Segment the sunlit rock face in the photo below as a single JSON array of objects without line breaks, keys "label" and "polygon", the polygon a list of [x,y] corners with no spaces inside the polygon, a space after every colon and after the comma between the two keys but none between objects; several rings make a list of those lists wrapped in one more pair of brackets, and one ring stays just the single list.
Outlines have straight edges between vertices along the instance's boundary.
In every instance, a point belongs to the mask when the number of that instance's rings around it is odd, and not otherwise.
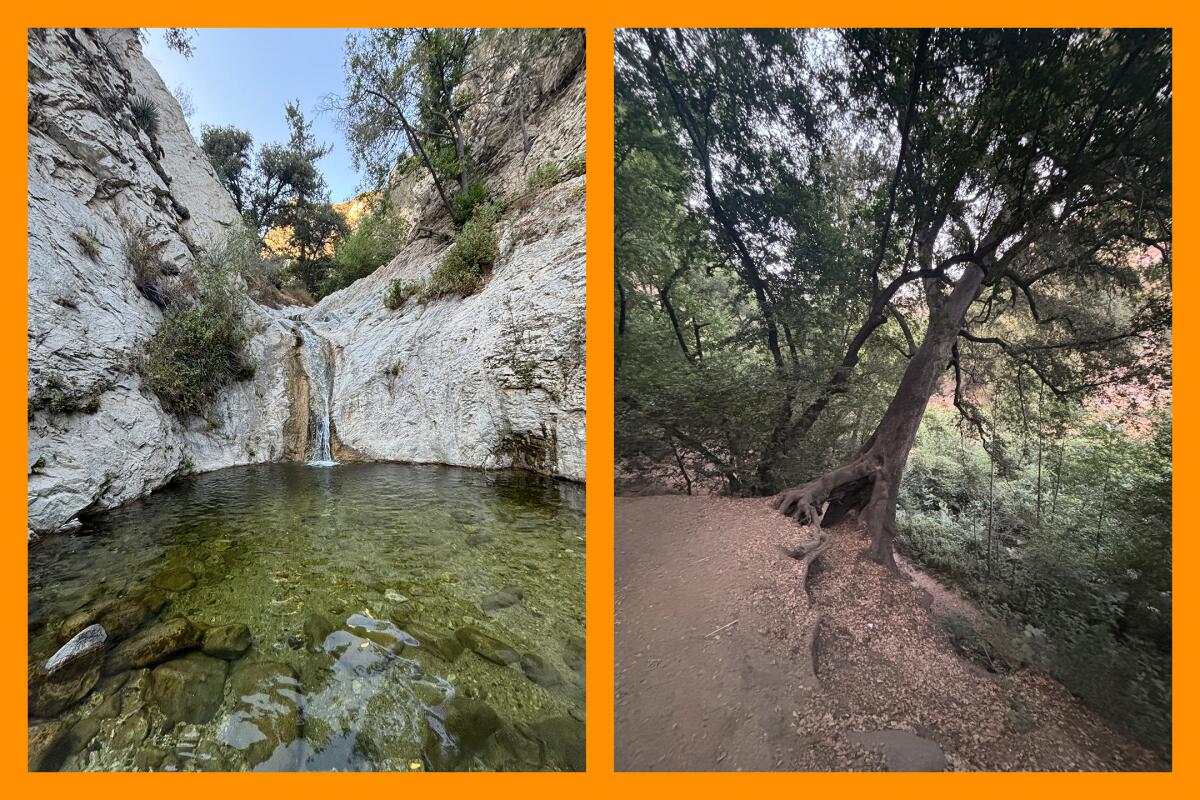
[{"label": "sunlit rock face", "polygon": [[[165,262],[186,274],[198,254],[239,221],[236,210],[189,131],[179,105],[147,60],[134,30],[32,30],[29,35],[29,447],[29,535],[60,530],[81,512],[110,508],[153,490],[181,472],[305,456],[307,382],[297,358],[302,323],[330,342],[334,363],[331,421],[334,458],[435,462],[474,467],[520,466],[575,480],[584,478],[585,177],[579,176],[533,193],[527,174],[543,162],[563,163],[585,152],[583,38],[527,71],[523,88],[534,96],[523,119],[493,111],[473,121],[488,184],[509,202],[499,225],[501,254],[480,293],[387,310],[381,298],[392,280],[425,277],[443,257],[449,242],[416,235],[390,264],[309,309],[273,310],[249,303],[255,378],[229,386],[205,419],[178,420],[144,387],[135,367],[138,352],[162,319],[160,310],[137,290],[124,249],[125,229],[148,229]],[[392,196],[415,226],[437,221],[436,194],[428,180],[416,173],[392,187]],[[87,410],[57,410],[45,403],[43,387],[54,383],[95,401]],[[150,135],[135,120],[134,103],[146,98],[157,107],[158,129]],[[506,97],[514,91],[517,72],[491,76]]]},{"label": "sunlit rock face", "polygon": [[[499,224],[500,255],[484,288],[471,297],[409,302],[396,311],[386,309],[382,298],[393,280],[410,281],[428,277],[450,245],[434,237],[413,239],[388,266],[319,302],[305,316],[306,322],[333,344],[336,359],[332,416],[341,458],[389,459],[482,467],[517,465],[560,477],[585,479],[585,176],[576,177],[539,191],[529,190],[529,173],[544,162],[563,164],[585,152],[583,41],[579,40],[525,75],[541,96],[522,124],[514,116],[477,118],[473,140],[479,141],[480,162],[490,166],[485,178],[492,190],[506,199],[506,210]],[[429,181],[417,172],[394,187],[391,195],[417,227],[438,214],[437,197]],[[513,74],[496,77],[507,82],[503,97],[512,91]]]},{"label": "sunlit rock face", "polygon": [[[137,291],[125,254],[124,230],[133,226],[149,231],[165,262],[186,273],[199,250],[239,220],[233,204],[190,134],[180,108],[142,52],[135,31],[32,30],[29,35],[28,373],[31,407],[48,381],[97,397],[96,412],[62,413],[46,407],[32,409],[29,424],[29,527],[32,534],[57,530],[82,510],[112,507],[154,489],[184,468],[203,470],[276,458],[282,453],[283,423],[287,415],[286,356],[293,342],[287,325],[252,304],[256,334],[249,348],[257,367],[255,380],[234,385],[216,404],[209,419],[184,424],[171,416],[145,388],[132,365],[141,346],[162,319],[160,310]],[[153,137],[136,124],[131,108],[135,98],[150,99],[157,109],[158,125]]]}]

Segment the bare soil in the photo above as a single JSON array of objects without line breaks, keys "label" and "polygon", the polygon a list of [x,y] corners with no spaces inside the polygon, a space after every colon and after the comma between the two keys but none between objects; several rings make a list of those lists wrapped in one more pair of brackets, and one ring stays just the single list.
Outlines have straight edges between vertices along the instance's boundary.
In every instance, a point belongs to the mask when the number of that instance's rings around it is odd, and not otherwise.
[{"label": "bare soil", "polygon": [[[625,497],[616,500],[616,769],[642,771],[885,770],[913,763],[911,745],[928,746],[905,731],[937,744],[948,770],[1045,771],[1170,769],[1149,751],[1117,732],[1048,676],[1028,671],[998,675],[959,655],[937,616],[952,611],[970,617],[977,612],[968,601],[901,561],[902,577],[860,557],[870,542],[851,519],[832,529],[833,541],[809,569],[788,554],[813,535],[771,509],[765,500],[675,496]],[[900,740],[900,752],[887,752],[877,742]]]}]

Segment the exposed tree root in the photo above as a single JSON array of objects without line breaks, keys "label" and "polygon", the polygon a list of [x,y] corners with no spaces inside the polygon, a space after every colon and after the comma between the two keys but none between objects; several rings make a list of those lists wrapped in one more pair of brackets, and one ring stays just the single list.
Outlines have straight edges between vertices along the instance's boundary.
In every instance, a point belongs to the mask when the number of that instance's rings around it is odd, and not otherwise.
[{"label": "exposed tree root", "polygon": [[868,441],[863,450],[847,464],[806,483],[781,492],[772,499],[772,506],[798,523],[818,528],[834,526],[852,512],[859,512],[861,522],[873,540],[866,556],[898,573],[892,546],[895,534],[895,506],[900,472],[884,458],[874,452],[873,441]]}]

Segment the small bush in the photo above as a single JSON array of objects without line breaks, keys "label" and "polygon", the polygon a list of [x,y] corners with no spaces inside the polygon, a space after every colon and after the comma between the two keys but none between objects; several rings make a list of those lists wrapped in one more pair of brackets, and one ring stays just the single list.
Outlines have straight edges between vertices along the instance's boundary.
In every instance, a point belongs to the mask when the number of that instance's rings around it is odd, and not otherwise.
[{"label": "small bush", "polygon": [[148,97],[138,97],[131,99],[130,108],[136,123],[141,129],[152,135],[158,133],[160,120],[160,113],[156,103]]},{"label": "small bush", "polygon": [[962,615],[954,614],[943,620],[953,645],[962,655],[979,663],[992,673],[1009,673],[1027,665],[1034,659],[1031,646],[1009,630],[1003,623],[988,619],[976,623]]},{"label": "small bush", "polygon": [[101,395],[111,388],[111,384],[102,380],[85,387],[75,385],[58,373],[49,373],[28,402],[30,412],[43,409],[55,414],[69,415],[78,413],[93,414],[99,410]]},{"label": "small bush", "polygon": [[98,260],[100,253],[100,244],[96,232],[93,228],[90,227],[79,230],[72,231],[72,237],[79,246],[81,251],[93,261]]},{"label": "small bush", "polygon": [[498,255],[498,238],[495,229],[499,214],[497,207],[491,204],[478,207],[469,221],[465,224],[441,262],[433,271],[423,293],[424,300],[457,294],[467,296],[479,290],[485,270],[491,267]]},{"label": "small bush", "polygon": [[586,173],[586,154],[580,154],[567,160],[564,165],[563,178],[565,180],[580,176]]},{"label": "small bush", "polygon": [[170,284],[164,278],[164,265],[161,252],[166,245],[165,241],[154,242],[149,227],[126,226],[124,241],[124,251],[126,259],[132,270],[134,283],[140,293],[160,308],[164,308],[170,304],[173,298]]},{"label": "small bush", "polygon": [[208,269],[242,277],[250,295],[257,302],[272,307],[284,305],[313,305],[313,300],[304,289],[286,282],[287,269],[283,259],[267,254],[255,232],[244,226],[239,226],[230,230],[224,237],[208,247],[202,259]]},{"label": "small bush", "polygon": [[487,201],[490,192],[486,184],[479,180],[473,180],[466,189],[454,196],[451,200],[454,222],[456,227],[461,228],[465,226],[474,215],[475,211]]},{"label": "small bush", "polygon": [[228,273],[205,264],[198,264],[199,277],[196,295],[190,303],[172,308],[147,344],[139,366],[145,384],[155,393],[166,408],[181,417],[203,414],[226,386],[233,382],[253,378],[254,370],[245,352],[250,332],[243,318],[244,303]]},{"label": "small bush", "polygon": [[562,170],[556,162],[544,162],[531,171],[528,177],[528,184],[530,189],[538,191],[548,188],[560,182],[563,178]]},{"label": "small bush", "polygon": [[322,294],[326,295],[345,287],[391,261],[400,250],[408,231],[408,223],[391,208],[379,207],[364,216],[355,230],[343,239],[334,254],[332,268],[322,288]]},{"label": "small bush", "polygon": [[408,282],[393,279],[384,295],[384,305],[392,311],[401,308],[409,299],[423,295],[425,284],[419,281]]}]

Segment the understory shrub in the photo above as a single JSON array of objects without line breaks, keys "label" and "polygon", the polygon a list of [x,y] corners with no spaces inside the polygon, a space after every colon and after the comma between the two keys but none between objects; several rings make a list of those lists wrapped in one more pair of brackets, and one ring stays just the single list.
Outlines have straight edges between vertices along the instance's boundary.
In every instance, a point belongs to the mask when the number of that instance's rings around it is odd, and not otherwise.
[{"label": "understory shrub", "polygon": [[483,181],[477,179],[470,182],[465,189],[454,196],[451,200],[454,224],[458,228],[464,227],[474,215],[475,211],[487,201],[491,191]]},{"label": "understory shrub", "polygon": [[402,281],[397,279],[390,283],[384,297],[384,305],[391,310],[396,310],[403,306],[409,299],[420,296],[423,292],[425,284],[419,281]]},{"label": "understory shrub", "polygon": [[132,270],[133,282],[141,294],[160,308],[166,308],[175,298],[176,293],[171,281],[167,280],[167,273],[175,271],[166,265],[162,257],[162,251],[167,242],[163,240],[155,240],[150,224],[141,226],[128,224],[124,228],[124,255]]},{"label": "understory shrub", "polygon": [[145,385],[155,393],[166,408],[178,416],[203,415],[221,391],[232,382],[252,378],[255,370],[246,353],[250,332],[244,320],[244,301],[229,272],[203,262],[197,265],[197,287],[193,297],[170,308],[156,332],[146,344],[139,366]]}]

